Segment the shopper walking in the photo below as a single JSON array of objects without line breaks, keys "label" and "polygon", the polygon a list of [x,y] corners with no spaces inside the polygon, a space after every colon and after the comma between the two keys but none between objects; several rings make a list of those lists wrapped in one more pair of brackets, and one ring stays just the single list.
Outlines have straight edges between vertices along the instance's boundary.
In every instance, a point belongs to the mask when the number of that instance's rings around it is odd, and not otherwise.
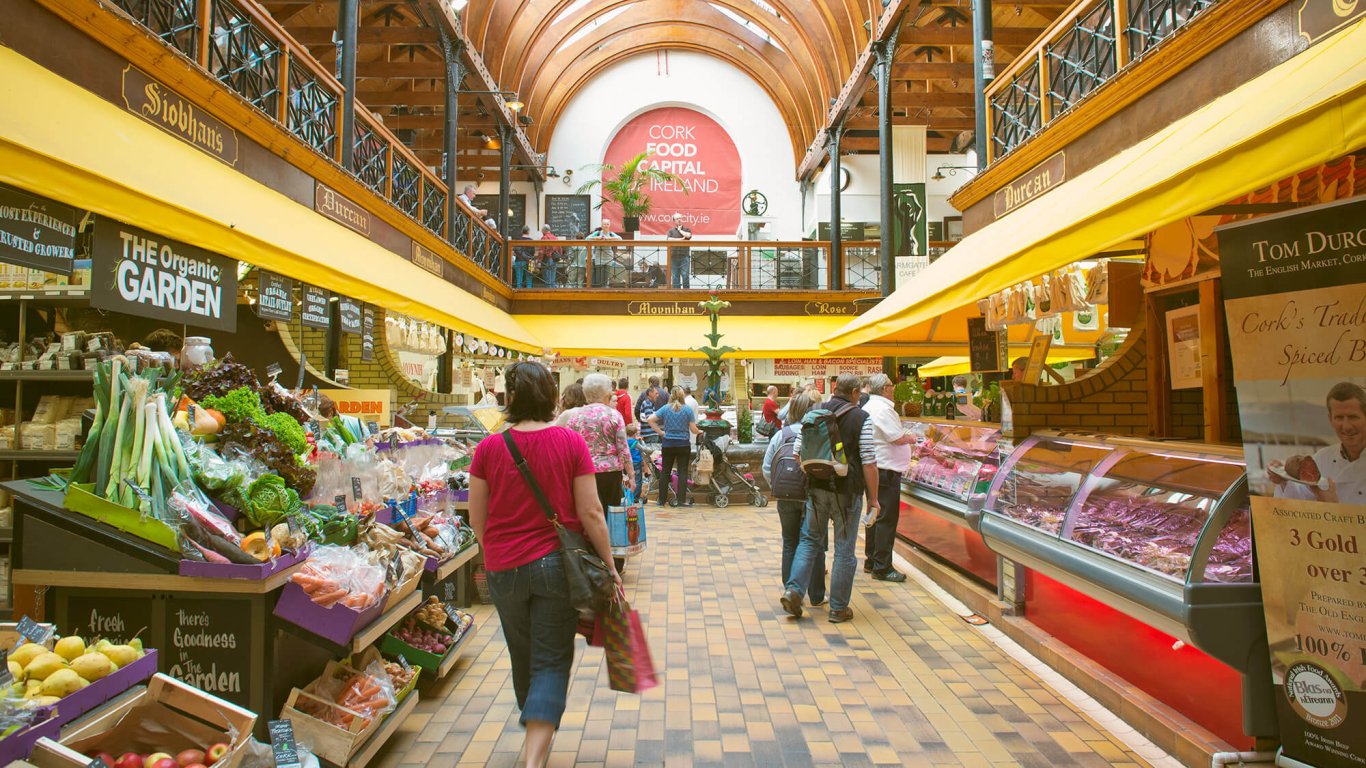
[{"label": "shopper walking", "polygon": [[604,509],[622,504],[623,479],[627,488],[635,490],[634,473],[625,430],[625,424],[621,416],[610,404],[613,398],[612,380],[605,375],[596,373],[586,376],[582,387],[586,405],[571,412],[565,420],[565,426],[582,436],[588,445],[595,472],[599,498]]},{"label": "shopper walking", "polygon": [[[529,268],[535,256],[535,249],[531,246],[520,245],[513,248],[514,288],[532,288],[532,274]],[[529,226],[523,226],[520,239],[529,240],[531,232]]]},{"label": "shopper walking", "polygon": [[556,426],[566,426],[567,420],[573,413],[587,404],[584,394],[582,383],[576,382],[566,388],[560,399],[560,411],[554,422]]},{"label": "shopper walking", "polygon": [[648,380],[648,388],[637,398],[634,409],[634,416],[640,424],[642,440],[653,443],[659,441],[659,435],[649,421],[649,417],[658,410],[666,405],[668,401],[667,392],[662,388],[659,376],[651,376]]},{"label": "shopper walking", "polygon": [[904,582],[907,576],[895,570],[892,564],[893,548],[899,519],[901,478],[909,468],[914,437],[906,432],[901,420],[896,413],[893,397],[895,386],[886,374],[878,373],[869,377],[869,399],[864,409],[873,428],[875,458],[878,472],[878,486],[879,516],[865,532],[865,572],[871,573],[874,579],[891,582]]},{"label": "shopper walking", "polygon": [[681,498],[688,507],[692,504],[688,491],[688,478],[690,469],[692,440],[700,431],[696,424],[696,413],[685,401],[684,388],[675,386],[672,391],[669,404],[650,416],[651,427],[664,436],[662,440],[659,505],[664,506],[668,497],[668,486],[672,483],[671,474],[676,467],[678,474],[678,485],[673,506],[677,507]]},{"label": "shopper walking", "polygon": [[[799,435],[801,418],[815,405],[812,400],[805,392],[794,396],[789,402],[788,417],[784,425],[770,439],[762,463],[762,473],[776,499],[782,538],[781,575],[784,586],[789,581],[794,558],[799,545],[807,507],[807,499],[777,498],[777,494],[784,489],[775,487],[773,473],[774,465],[780,454],[795,456],[795,441]],[[822,549],[813,560],[809,588],[809,594],[812,605],[817,606],[824,604],[826,592],[826,575],[825,550]]]},{"label": "shopper walking", "polygon": [[[488,439],[479,444],[471,466],[469,516],[483,555],[490,593],[497,610],[510,657],[514,692],[526,732],[524,747],[527,766],[545,766],[566,705],[578,615],[571,604],[558,536],[518,469],[503,439]],[[549,425],[557,402],[555,384],[547,369],[535,362],[514,363],[507,372],[507,416],[512,426],[507,430],[562,525],[582,533],[605,563],[612,564],[610,541],[603,510],[598,498],[592,461],[586,442],[574,432]],[[619,586],[621,579],[613,567],[612,576]]]},{"label": "shopper walking", "polygon": [[621,415],[625,424],[630,425],[633,421],[633,407],[631,398],[628,391],[629,381],[628,377],[621,377],[616,383],[617,387],[613,394],[614,399],[613,406]]},{"label": "shopper walking", "polygon": [[[808,591],[816,557],[824,549],[831,522],[834,528],[834,555],[828,594],[830,603],[829,621],[835,624],[853,619],[853,612],[849,605],[856,568],[855,545],[865,495],[871,515],[875,520],[878,510],[878,480],[872,425],[866,413],[855,405],[860,387],[859,377],[845,373],[836,379],[833,395],[823,407],[834,414],[848,465],[847,475],[826,480],[808,477],[809,502],[801,541],[793,562],[791,574],[781,599],[783,609],[796,618],[802,616],[802,603]],[[801,455],[803,437],[799,434],[794,447],[797,455]]]}]

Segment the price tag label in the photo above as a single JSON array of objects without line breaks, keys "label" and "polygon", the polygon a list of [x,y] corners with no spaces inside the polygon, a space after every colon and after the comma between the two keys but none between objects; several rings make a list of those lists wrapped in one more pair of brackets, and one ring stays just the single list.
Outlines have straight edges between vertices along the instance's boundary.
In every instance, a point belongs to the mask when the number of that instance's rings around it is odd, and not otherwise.
[{"label": "price tag label", "polygon": [[449,603],[454,601],[456,597],[456,591],[454,582],[449,580],[443,584],[443,594],[444,602]]},{"label": "price tag label", "polygon": [[304,383],[307,364],[307,359],[306,354],[301,349],[300,356],[300,365],[295,390],[302,390]]},{"label": "price tag label", "polygon": [[140,499],[149,503],[151,502],[151,496],[129,478],[125,478],[124,482]]},{"label": "price tag label", "polygon": [[411,665],[406,659],[405,655],[399,654],[398,660],[403,669],[405,673],[411,673],[412,669]]},{"label": "price tag label", "polygon": [[270,736],[272,751],[277,768],[289,768],[296,767],[301,765],[292,722],[288,720],[273,720],[268,722],[268,729]]},{"label": "price tag label", "polygon": [[41,625],[29,616],[24,615],[16,626],[16,631],[27,640],[38,645],[43,645],[52,638],[55,631],[55,627]]},{"label": "price tag label", "polygon": [[396,583],[402,572],[402,564],[401,553],[395,552],[389,563],[389,580]]},{"label": "price tag label", "polygon": [[187,421],[192,434],[196,423],[197,406],[194,404],[187,405]]},{"label": "price tag label", "polygon": [[367,427],[369,434],[373,435],[378,434],[379,430],[379,426],[377,422],[373,421],[367,421]]},{"label": "price tag label", "polygon": [[0,649],[0,687],[8,686],[13,683],[13,676],[8,667],[8,650],[4,649]]},{"label": "price tag label", "polygon": [[345,493],[337,495],[334,500],[334,506],[340,511],[345,511],[347,508]]},{"label": "price tag label", "polygon": [[88,768],[111,768],[100,757],[94,757],[86,764]]},{"label": "price tag label", "polygon": [[388,442],[389,448],[392,450],[397,447],[399,442],[397,433],[394,432],[389,435]]},{"label": "price tag label", "polygon": [[451,475],[452,476],[448,476],[447,481],[448,488],[453,491],[459,490],[459,484],[455,476]]},{"label": "price tag label", "polygon": [[282,366],[277,362],[271,362],[266,369],[267,377],[273,379],[279,376],[282,372]]},{"label": "price tag label", "polygon": [[351,482],[353,494],[353,498],[358,505],[359,505],[362,499],[362,489],[360,477],[352,477]]},{"label": "price tag label", "polygon": [[445,612],[453,627],[453,628],[459,629],[460,620],[459,613],[457,609],[447,604],[444,608]]}]

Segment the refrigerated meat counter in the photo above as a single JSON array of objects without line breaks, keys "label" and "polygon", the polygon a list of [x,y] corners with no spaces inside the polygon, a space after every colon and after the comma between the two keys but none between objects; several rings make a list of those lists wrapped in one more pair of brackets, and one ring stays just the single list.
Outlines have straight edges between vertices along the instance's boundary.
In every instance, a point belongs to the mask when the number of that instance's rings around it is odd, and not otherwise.
[{"label": "refrigerated meat counter", "polygon": [[1251,737],[1276,733],[1261,595],[1254,559],[1245,463],[1242,452],[1234,448],[1077,433],[1043,432],[1027,437],[999,467],[981,508],[968,510],[968,521],[994,552],[1192,646],[1233,668],[1243,676],[1243,731]]}]

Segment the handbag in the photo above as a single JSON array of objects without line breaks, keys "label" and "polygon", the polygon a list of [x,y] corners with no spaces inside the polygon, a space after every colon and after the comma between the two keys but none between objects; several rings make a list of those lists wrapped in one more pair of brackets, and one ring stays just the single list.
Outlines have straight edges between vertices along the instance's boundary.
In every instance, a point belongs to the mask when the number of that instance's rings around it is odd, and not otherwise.
[{"label": "handbag", "polygon": [[527,483],[546,516],[555,529],[561,545],[563,564],[566,574],[571,605],[581,612],[605,610],[612,601],[615,591],[615,582],[608,567],[589,545],[583,535],[562,525],[531,472],[508,429],[503,432],[503,439],[517,468]]},{"label": "handbag", "polygon": [[610,688],[615,691],[638,694],[658,685],[658,679],[638,612],[630,606],[623,594],[617,593],[608,610],[597,614],[594,627],[593,637],[588,644],[604,647]]}]

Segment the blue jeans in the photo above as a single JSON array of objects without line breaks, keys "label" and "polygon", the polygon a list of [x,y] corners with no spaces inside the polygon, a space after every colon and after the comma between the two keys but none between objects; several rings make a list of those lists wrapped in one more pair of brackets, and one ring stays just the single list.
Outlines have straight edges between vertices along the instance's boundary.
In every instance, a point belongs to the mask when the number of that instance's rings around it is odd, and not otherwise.
[{"label": "blue jeans", "polygon": [[503,633],[509,649],[514,690],[523,726],[529,721],[551,722],[557,729],[564,711],[574,655],[574,643],[578,614],[569,602],[569,593],[561,552],[555,551],[523,566],[487,573],[489,590],[499,615]]},{"label": "blue jeans", "polygon": [[829,604],[831,611],[841,611],[849,606],[856,567],[855,547],[863,504],[863,494],[843,495],[817,488],[811,488],[808,493],[807,510],[803,526],[802,537],[792,564],[792,570],[786,588],[806,596],[816,561],[827,548],[827,537],[830,522],[834,522],[834,555],[829,587]]},{"label": "blue jeans", "polygon": [[690,288],[690,256],[680,256],[676,255],[672,258],[671,269],[671,287],[676,288]]},{"label": "blue jeans", "polygon": [[557,265],[553,262],[548,262],[543,266],[540,278],[548,288],[557,288]]},{"label": "blue jeans", "polygon": [[527,262],[520,260],[514,260],[513,264],[514,276],[514,288],[521,288],[523,287],[532,288],[532,277],[526,270]]},{"label": "blue jeans", "polygon": [[[781,569],[782,583],[787,584],[791,575],[793,561],[801,540],[803,524],[806,512],[806,502],[793,500],[777,500],[777,507],[782,533],[782,548]],[[813,603],[824,600],[826,583],[825,551],[823,547],[817,552],[812,564],[811,576],[809,582],[809,593]]]}]

